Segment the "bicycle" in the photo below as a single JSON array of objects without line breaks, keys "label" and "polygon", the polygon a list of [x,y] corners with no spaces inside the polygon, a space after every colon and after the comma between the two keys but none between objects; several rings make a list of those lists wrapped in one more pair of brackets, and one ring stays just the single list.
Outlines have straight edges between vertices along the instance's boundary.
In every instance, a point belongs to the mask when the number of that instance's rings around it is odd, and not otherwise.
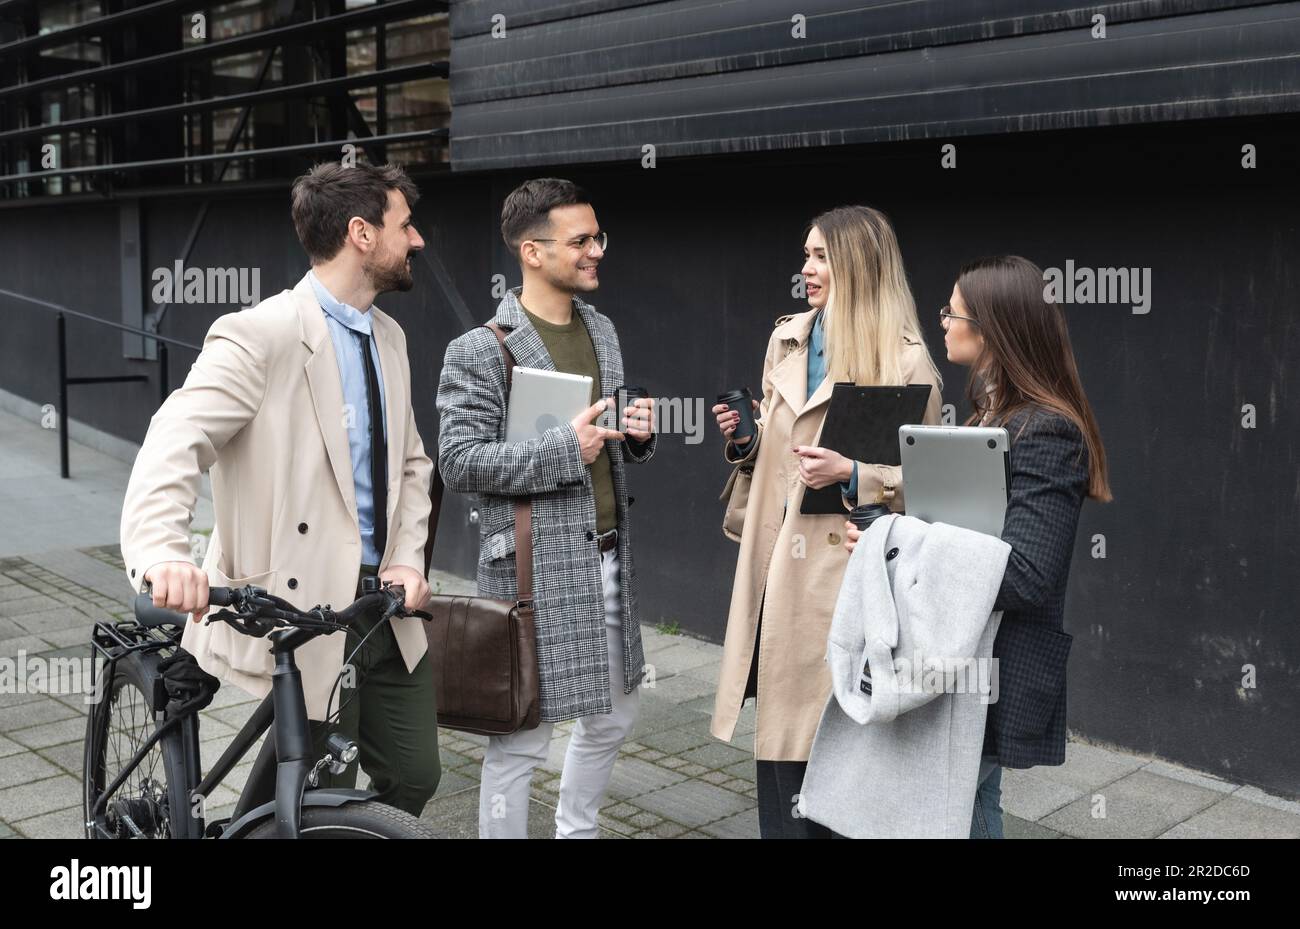
[{"label": "bicycle", "polygon": [[[431,618],[426,612],[404,610],[404,588],[380,585],[377,578],[364,578],[361,597],[340,612],[323,605],[304,612],[259,587],[210,588],[209,604],[225,608],[208,616],[206,622],[226,622],[245,635],[269,637],[275,661],[271,690],[205,777],[200,775],[199,714],[219,685],[187,691],[179,676],[166,673],[186,654],[178,651],[186,616],[155,607],[149,594],[138,595],[134,606],[135,620],[96,623],[91,637],[92,651],[104,660],[94,663],[92,686],[100,697],[88,713],[84,761],[84,824],[87,838],[435,838],[429,826],[410,814],[374,800],[373,791],[316,787],[323,767],[340,774],[357,756],[357,745],[338,732],[329,737],[325,756],[314,760],[301,676],[294,657],[295,650],[319,635],[345,630],[370,610],[382,610],[376,630],[395,615]],[[241,796],[233,817],[206,822],[203,813],[207,798],[272,724],[277,752],[274,799],[241,813],[249,798]],[[195,671],[189,680],[209,677]]]}]

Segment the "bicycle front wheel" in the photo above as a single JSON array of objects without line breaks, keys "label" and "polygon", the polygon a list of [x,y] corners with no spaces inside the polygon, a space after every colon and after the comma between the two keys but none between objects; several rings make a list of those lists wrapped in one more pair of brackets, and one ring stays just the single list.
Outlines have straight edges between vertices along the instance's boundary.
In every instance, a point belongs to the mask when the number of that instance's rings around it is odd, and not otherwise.
[{"label": "bicycle front wheel", "polygon": [[[438,837],[428,824],[402,810],[374,801],[366,800],[337,807],[306,807],[302,809],[301,837],[307,839],[427,839]],[[278,838],[275,819],[268,818],[243,837],[249,839]]]}]

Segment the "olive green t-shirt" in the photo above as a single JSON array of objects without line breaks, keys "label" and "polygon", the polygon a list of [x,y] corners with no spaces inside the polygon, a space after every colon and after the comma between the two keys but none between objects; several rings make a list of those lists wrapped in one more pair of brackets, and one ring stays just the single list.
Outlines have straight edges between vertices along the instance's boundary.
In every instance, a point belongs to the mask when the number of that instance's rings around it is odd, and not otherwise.
[{"label": "olive green t-shirt", "polygon": [[[590,376],[592,380],[591,404],[600,400],[602,387],[597,357],[589,334],[579,314],[575,311],[569,324],[561,326],[548,322],[525,309],[525,313],[540,335],[558,372]],[[602,447],[598,457],[588,467],[591,478],[595,501],[597,530],[601,534],[617,527],[617,513],[609,457],[606,447]]]}]

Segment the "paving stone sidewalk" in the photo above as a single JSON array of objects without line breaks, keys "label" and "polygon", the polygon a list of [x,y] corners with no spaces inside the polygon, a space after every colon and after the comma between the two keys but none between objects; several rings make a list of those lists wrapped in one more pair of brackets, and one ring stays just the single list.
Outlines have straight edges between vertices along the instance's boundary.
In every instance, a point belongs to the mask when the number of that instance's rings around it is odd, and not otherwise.
[{"label": "paving stone sidewalk", "polygon": [[[58,482],[56,436],[12,415],[0,412],[0,658],[86,658],[92,622],[126,616],[129,596],[116,543],[118,511],[130,467],[74,443],[71,481]],[[746,706],[731,744],[716,741],[708,731],[721,647],[643,625],[646,661],[653,669],[653,685],[643,689],[639,722],[615,769],[599,825],[606,837],[659,838],[757,837],[753,754],[754,706]],[[1003,772],[1003,800],[1009,838],[1099,837],[1300,837],[1300,804],[1154,759],[1075,741],[1070,742],[1064,766]],[[0,837],[80,837],[82,745],[86,707],[82,694],[17,693],[2,687],[0,691]],[[478,780],[485,738],[444,731],[440,735],[444,779],[422,815],[448,837],[473,837],[477,830]],[[204,766],[212,764],[253,708],[253,698],[227,685],[201,717]],[[533,780],[530,836],[552,836],[560,770],[571,723],[557,725],[549,756]],[[210,799],[210,816],[230,810],[251,766],[251,753]],[[436,573],[430,582],[445,593],[473,590],[465,580]],[[195,520],[199,532],[211,524],[210,507],[202,500]],[[44,527],[59,526],[57,545]]]}]

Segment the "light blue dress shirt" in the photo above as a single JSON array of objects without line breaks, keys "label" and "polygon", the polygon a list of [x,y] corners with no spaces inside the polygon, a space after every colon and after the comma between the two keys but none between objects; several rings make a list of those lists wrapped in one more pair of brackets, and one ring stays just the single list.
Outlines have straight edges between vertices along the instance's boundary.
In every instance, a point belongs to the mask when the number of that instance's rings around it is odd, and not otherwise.
[{"label": "light blue dress shirt", "polygon": [[[811,332],[807,366],[807,394],[810,398],[826,375],[825,350],[825,337],[823,325],[823,311],[817,314]],[[857,469],[855,461],[850,481],[840,483],[842,493],[852,499],[857,499]]]},{"label": "light blue dress shirt", "polygon": [[[346,409],[342,412],[347,430],[362,548],[362,563],[378,566],[381,556],[374,544],[374,495],[372,486],[369,407],[361,334],[371,337],[371,316],[336,299],[312,272],[308,273],[309,280],[324,313],[335,351]],[[378,377],[382,415],[385,423],[384,436],[388,435],[384,401],[385,387],[376,344],[372,337],[370,341],[371,356]]]}]

